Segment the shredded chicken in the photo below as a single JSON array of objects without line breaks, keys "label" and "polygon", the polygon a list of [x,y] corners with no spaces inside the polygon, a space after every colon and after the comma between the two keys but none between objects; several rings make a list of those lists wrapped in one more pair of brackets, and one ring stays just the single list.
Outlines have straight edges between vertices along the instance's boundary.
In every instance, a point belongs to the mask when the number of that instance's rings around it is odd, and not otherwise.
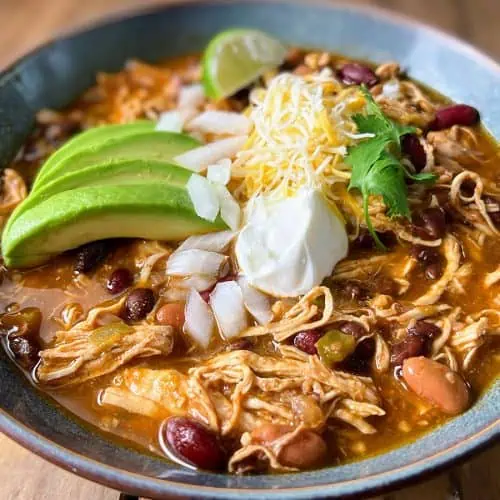
[{"label": "shredded chicken", "polygon": [[[99,316],[106,313],[117,313],[120,309],[122,301],[110,306],[94,308],[89,314],[86,320],[77,324],[69,330],[64,330],[57,333],[54,346],[40,352],[41,359],[36,371],[36,376],[40,382],[59,386],[80,383],[112,372],[132,359],[160,355],[169,355],[173,348],[173,329],[169,326],[141,324],[141,325],[128,326],[121,323],[115,323],[96,329],[95,323]],[[121,326],[114,329],[109,328],[117,325]]]}]

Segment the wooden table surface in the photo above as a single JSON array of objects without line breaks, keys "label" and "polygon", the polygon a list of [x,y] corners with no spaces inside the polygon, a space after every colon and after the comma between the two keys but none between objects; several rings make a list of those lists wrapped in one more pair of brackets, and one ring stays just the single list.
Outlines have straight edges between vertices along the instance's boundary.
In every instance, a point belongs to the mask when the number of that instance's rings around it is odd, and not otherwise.
[{"label": "wooden table surface", "polygon": [[[81,26],[110,13],[125,12],[131,9],[168,3],[164,0],[0,0],[0,69],[40,43],[76,26]],[[65,500],[118,500],[118,492],[93,483],[59,469],[22,448],[4,436],[0,435],[0,500]],[[500,0],[350,0],[354,4],[368,4],[387,8],[440,27],[470,41],[500,61],[500,37],[497,32],[500,19]],[[466,500],[500,500],[500,478],[497,470],[500,459],[500,448],[496,447],[452,470],[450,474],[443,474],[412,488],[384,496],[385,500],[450,500],[462,498]]]}]

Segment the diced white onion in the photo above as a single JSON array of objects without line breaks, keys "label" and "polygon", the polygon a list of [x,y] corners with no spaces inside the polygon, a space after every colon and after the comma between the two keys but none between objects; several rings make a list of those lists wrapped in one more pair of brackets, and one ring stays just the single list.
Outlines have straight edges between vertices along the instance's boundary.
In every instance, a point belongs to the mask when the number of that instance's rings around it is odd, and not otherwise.
[{"label": "diced white onion", "polygon": [[229,157],[221,160],[215,164],[208,166],[207,171],[207,179],[215,183],[225,185],[229,183],[231,176],[231,167],[232,163]]},{"label": "diced white onion", "polygon": [[202,218],[211,221],[215,220],[219,211],[220,206],[219,197],[214,187],[205,177],[195,174],[193,174],[187,183],[187,190],[194,207],[196,214]]},{"label": "diced white onion", "polygon": [[250,285],[244,276],[240,276],[238,279],[238,283],[241,289],[245,306],[249,312],[257,321],[259,323],[263,325],[269,323],[272,319],[273,315],[271,307],[271,302],[268,296]]},{"label": "diced white onion", "polygon": [[235,231],[239,228],[241,219],[241,210],[239,205],[225,186],[218,184],[213,184],[217,193],[220,209],[220,213],[221,217],[231,230]]},{"label": "diced white onion", "polygon": [[209,166],[225,158],[231,158],[243,148],[248,136],[235,136],[210,143],[200,147],[192,149],[173,158],[178,164],[195,172],[200,172],[204,170]]},{"label": "diced white onion", "polygon": [[181,113],[176,110],[161,113],[155,128],[158,131],[175,132],[179,133],[183,130],[184,120]]},{"label": "diced white onion", "polygon": [[201,84],[194,84],[192,85],[184,86],[180,89],[178,103],[178,108],[198,108],[204,103],[205,99],[205,95],[203,87]]},{"label": "diced white onion", "polygon": [[398,80],[390,80],[383,84],[382,89],[382,94],[387,98],[393,100],[397,100],[400,96],[400,84]]},{"label": "diced white onion", "polygon": [[205,250],[206,251],[222,253],[226,251],[229,245],[236,235],[235,232],[227,230],[228,231],[222,231],[200,235],[189,236],[178,248],[176,252],[184,250],[193,249]]},{"label": "diced white onion", "polygon": [[187,125],[187,129],[199,131],[205,133],[220,135],[244,135],[249,133],[251,126],[250,120],[244,115],[240,113],[225,111],[206,111],[193,118]]},{"label": "diced white onion", "polygon": [[210,304],[214,313],[221,335],[227,340],[231,339],[237,336],[248,327],[248,318],[243,299],[242,291],[236,281],[229,281],[225,282],[219,282],[210,296]]},{"label": "diced white onion", "polygon": [[202,275],[212,277],[216,277],[223,270],[228,259],[228,257],[218,253],[202,250],[191,249],[187,250],[174,252],[169,258],[167,262],[166,271],[167,275],[172,276],[183,276]]},{"label": "diced white onion", "polygon": [[208,304],[207,304],[196,290],[191,290],[188,295],[185,308],[185,315],[184,332],[190,336],[193,340],[201,346],[206,349],[209,344],[214,331],[215,322],[213,314]]},{"label": "diced white onion", "polygon": [[201,275],[194,275],[183,278],[176,280],[173,285],[180,288],[194,289],[200,292],[210,289],[215,285],[217,281],[217,277],[213,276]]}]

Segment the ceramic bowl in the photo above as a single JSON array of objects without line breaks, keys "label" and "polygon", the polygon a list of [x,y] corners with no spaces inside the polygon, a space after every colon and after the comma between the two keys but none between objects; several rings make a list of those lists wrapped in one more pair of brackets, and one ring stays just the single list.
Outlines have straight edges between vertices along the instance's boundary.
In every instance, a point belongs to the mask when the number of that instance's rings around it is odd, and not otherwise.
[{"label": "ceramic bowl", "polygon": [[[58,39],[29,54],[0,75],[0,165],[8,164],[30,132],[36,111],[41,108],[58,108],[68,104],[94,82],[96,71],[118,71],[130,57],[153,61],[202,50],[209,38],[222,29],[237,26],[261,28],[294,45],[322,48],[374,61],[397,60],[414,77],[456,100],[474,105],[481,111],[484,123],[496,137],[500,137],[500,67],[470,46],[428,27],[378,11],[305,1],[301,3],[246,1],[192,3],[173,6],[123,19],[113,20],[73,35]],[[240,477],[187,470],[161,459],[115,443],[99,432],[70,415],[34,388],[0,349],[0,429],[27,448],[66,469],[119,490],[156,498],[215,498],[236,499],[257,495],[261,499],[281,499],[346,498],[374,493],[396,487],[441,469],[499,439],[500,383],[494,384],[469,411],[412,443],[381,455],[337,467],[295,474]]]}]

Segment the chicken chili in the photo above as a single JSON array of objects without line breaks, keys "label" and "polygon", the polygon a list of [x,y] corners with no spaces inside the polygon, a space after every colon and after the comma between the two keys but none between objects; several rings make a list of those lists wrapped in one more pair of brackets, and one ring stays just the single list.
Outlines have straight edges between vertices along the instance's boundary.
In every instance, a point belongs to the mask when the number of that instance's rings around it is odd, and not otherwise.
[{"label": "chicken chili", "polygon": [[[328,53],[287,50],[264,34],[248,32],[264,39],[272,56],[253,62],[254,73],[237,77],[222,70],[229,61],[212,61],[227,52],[209,47],[202,63],[196,55],[152,65],[131,59],[118,74],[97,74],[97,84],[65,111],[42,110],[38,114],[36,128],[3,177],[2,212],[4,266],[2,270],[0,332],[5,349],[39,387],[83,419],[104,430],[185,465],[239,474],[296,471],[357,460],[409,441],[471,407],[499,371],[500,281],[500,160],[498,146],[481,127],[478,111],[466,104],[454,104],[412,80],[392,61],[376,67]],[[230,42],[241,43],[242,32]]]}]

